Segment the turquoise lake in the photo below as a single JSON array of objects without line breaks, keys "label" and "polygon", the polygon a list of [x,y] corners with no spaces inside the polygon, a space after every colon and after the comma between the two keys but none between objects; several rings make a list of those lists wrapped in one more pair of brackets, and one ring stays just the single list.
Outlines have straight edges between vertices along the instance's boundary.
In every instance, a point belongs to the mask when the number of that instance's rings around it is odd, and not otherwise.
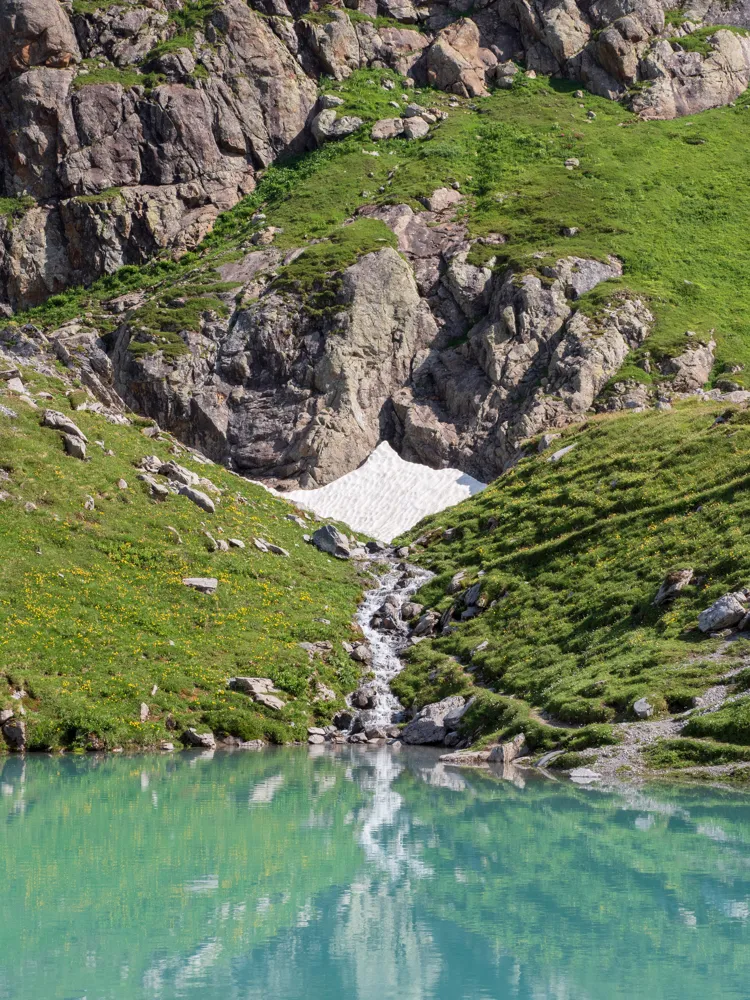
[{"label": "turquoise lake", "polygon": [[695,786],[624,787],[616,791],[529,776],[512,779],[439,766],[433,753],[342,746],[244,753],[114,757],[7,757],[0,760],[1,915],[0,920],[0,999],[5,1000],[324,1000],[345,997],[355,1000],[505,1000],[604,1000],[626,998],[718,1000],[750,997],[750,795]]}]

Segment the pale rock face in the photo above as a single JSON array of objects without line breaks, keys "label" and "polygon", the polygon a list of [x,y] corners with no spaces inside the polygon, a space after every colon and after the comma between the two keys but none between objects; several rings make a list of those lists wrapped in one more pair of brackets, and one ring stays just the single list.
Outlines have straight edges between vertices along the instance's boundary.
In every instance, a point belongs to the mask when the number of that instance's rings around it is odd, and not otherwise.
[{"label": "pale rock face", "polygon": [[641,72],[643,78],[653,81],[652,86],[642,91],[633,101],[633,108],[644,117],[668,119],[727,104],[744,92],[750,81],[750,39],[725,30],[718,30],[710,40],[713,50],[705,59],[697,52],[674,52],[667,41],[658,43],[644,56]]},{"label": "pale rock face", "polygon": [[485,96],[488,92],[485,82],[485,72],[497,66],[497,58],[491,51],[480,46],[480,33],[474,21],[464,18],[441,30],[427,52],[427,81],[431,85],[464,97]]},{"label": "pale rock face", "polygon": [[702,388],[709,379],[715,359],[714,355],[715,343],[712,338],[707,344],[698,344],[689,348],[681,354],[664,362],[662,366],[663,373],[673,375],[672,384],[677,391],[684,392],[694,392]]}]

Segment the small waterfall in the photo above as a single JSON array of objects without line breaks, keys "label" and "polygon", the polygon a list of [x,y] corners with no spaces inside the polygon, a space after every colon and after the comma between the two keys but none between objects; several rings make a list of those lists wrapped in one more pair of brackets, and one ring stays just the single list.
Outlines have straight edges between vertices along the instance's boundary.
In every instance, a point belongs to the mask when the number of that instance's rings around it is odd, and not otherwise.
[{"label": "small waterfall", "polygon": [[384,563],[382,568],[389,567],[383,576],[379,578],[377,586],[366,592],[356,617],[372,652],[371,670],[375,679],[368,685],[374,687],[377,695],[375,708],[359,713],[365,725],[387,725],[400,715],[402,707],[390,689],[390,681],[403,669],[400,655],[408,644],[408,631],[406,627],[397,631],[389,631],[373,627],[370,621],[388,598],[395,599],[398,608],[411,599],[415,592],[431,579],[434,574],[421,568],[402,564]]}]

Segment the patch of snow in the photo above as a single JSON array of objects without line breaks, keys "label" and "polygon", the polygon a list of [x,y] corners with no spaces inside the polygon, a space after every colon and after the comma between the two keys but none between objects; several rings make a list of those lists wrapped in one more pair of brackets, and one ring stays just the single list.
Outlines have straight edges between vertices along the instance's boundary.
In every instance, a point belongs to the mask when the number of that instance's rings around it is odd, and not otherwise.
[{"label": "patch of snow", "polygon": [[407,531],[426,516],[440,512],[482,491],[487,485],[456,469],[449,468],[436,470],[424,465],[405,461],[386,442],[382,442],[360,467],[319,489],[286,491],[281,496],[323,517],[343,522],[354,530],[386,542]]}]

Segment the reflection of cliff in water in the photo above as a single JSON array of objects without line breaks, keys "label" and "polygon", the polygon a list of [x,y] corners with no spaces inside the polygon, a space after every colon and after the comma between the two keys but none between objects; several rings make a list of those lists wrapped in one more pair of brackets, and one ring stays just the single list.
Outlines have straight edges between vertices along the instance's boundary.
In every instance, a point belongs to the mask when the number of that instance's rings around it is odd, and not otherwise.
[{"label": "reflection of cliff in water", "polygon": [[720,1000],[744,997],[750,966],[750,800],[732,792],[700,788],[588,789],[511,773],[505,778],[437,765],[432,750],[367,750],[346,746],[333,751],[284,750],[262,754],[120,758],[10,758],[0,766],[0,823],[3,829],[2,873],[6,911],[17,916],[0,924],[0,997],[132,997],[138,1000],[300,998],[346,995],[354,1000],[431,1000],[442,997],[578,1000],[647,997]]}]

